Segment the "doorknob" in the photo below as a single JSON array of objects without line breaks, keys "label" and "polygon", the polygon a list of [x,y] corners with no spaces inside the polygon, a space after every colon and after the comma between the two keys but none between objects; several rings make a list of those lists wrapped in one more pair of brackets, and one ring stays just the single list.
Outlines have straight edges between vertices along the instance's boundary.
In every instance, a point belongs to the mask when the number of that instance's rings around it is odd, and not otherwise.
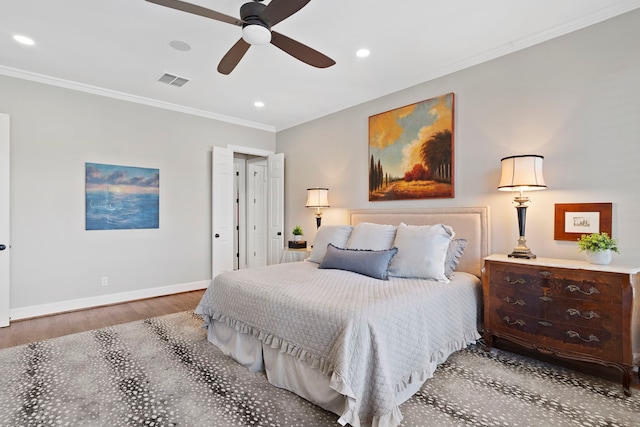
[{"label": "doorknob", "polygon": [[277,232],[277,235],[280,236],[282,235],[282,232]]},{"label": "doorknob", "polygon": [[215,238],[219,238],[220,236],[217,232],[214,236]]},{"label": "doorknob", "polygon": [[2,244],[0,244],[0,251],[4,250],[6,249],[6,245]]}]

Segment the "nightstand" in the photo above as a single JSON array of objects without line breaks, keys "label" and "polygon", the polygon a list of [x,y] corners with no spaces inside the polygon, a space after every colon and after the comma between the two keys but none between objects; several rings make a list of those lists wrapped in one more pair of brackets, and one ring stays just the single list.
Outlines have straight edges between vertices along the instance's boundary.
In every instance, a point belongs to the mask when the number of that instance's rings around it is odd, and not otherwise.
[{"label": "nightstand", "polygon": [[634,296],[640,289],[640,269],[611,265],[595,265],[580,261],[538,258],[533,260],[510,258],[506,255],[491,255],[485,259],[483,271],[484,315],[484,335],[488,350],[493,344],[494,338],[505,339],[521,346],[550,356],[599,364],[606,367],[618,369],[622,374],[622,384],[626,395],[630,395],[630,386],[634,363],[634,353],[640,353],[640,307],[634,307]]},{"label": "nightstand", "polygon": [[284,248],[280,263],[284,263],[302,261],[308,258],[311,253],[311,249],[306,248],[304,249],[296,249]]}]

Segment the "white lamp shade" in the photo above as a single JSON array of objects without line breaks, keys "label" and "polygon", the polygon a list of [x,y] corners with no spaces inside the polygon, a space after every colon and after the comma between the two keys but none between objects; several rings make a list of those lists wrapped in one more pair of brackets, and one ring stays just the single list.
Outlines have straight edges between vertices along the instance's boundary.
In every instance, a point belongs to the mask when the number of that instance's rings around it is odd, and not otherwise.
[{"label": "white lamp shade", "polygon": [[268,28],[257,24],[248,24],[243,27],[242,32],[242,38],[248,43],[252,45],[261,45],[268,44],[271,40],[272,37],[271,32]]},{"label": "white lamp shade", "polygon": [[307,196],[306,207],[317,208],[326,208],[330,207],[328,200],[328,188],[308,188],[307,191]]},{"label": "white lamp shade", "polygon": [[546,189],[546,185],[544,181],[542,170],[543,161],[544,157],[539,155],[519,155],[517,156],[512,156],[501,159],[502,172],[498,190],[505,191],[524,191],[541,190]]}]

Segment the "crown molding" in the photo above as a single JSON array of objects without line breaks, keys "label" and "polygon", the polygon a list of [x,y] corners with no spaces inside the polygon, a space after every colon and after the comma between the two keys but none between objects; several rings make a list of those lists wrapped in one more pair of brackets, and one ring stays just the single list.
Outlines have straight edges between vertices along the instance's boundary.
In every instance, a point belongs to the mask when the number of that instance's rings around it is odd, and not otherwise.
[{"label": "crown molding", "polygon": [[2,75],[36,82],[44,84],[92,94],[154,107],[183,113],[247,127],[271,132],[275,133],[275,127],[259,123],[244,120],[203,110],[188,107],[112,90],[53,77],[0,65],[0,75]]}]

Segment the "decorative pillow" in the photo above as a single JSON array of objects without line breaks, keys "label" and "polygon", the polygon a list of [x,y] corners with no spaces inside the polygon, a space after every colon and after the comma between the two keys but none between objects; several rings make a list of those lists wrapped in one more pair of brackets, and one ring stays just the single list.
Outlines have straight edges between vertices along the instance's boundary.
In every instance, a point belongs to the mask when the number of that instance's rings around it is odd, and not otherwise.
[{"label": "decorative pillow", "polygon": [[389,267],[392,259],[399,249],[395,248],[384,250],[363,250],[341,249],[329,243],[324,258],[318,268],[323,269],[337,269],[349,271],[361,274],[381,280],[388,280]]},{"label": "decorative pillow", "polygon": [[440,224],[429,226],[411,226],[402,224],[398,227],[394,246],[398,248],[398,254],[392,261],[389,271],[389,276],[430,279],[446,282],[450,281],[445,274],[445,263],[447,251],[454,234],[451,227]]},{"label": "decorative pillow", "polygon": [[397,227],[393,225],[386,225],[362,222],[358,224],[354,227],[346,247],[348,249],[377,250],[381,250],[392,249]]},{"label": "decorative pillow", "polygon": [[322,262],[329,244],[333,244],[337,247],[345,248],[353,227],[346,225],[323,225],[318,229],[311,254],[308,260],[317,263]]},{"label": "decorative pillow", "polygon": [[459,238],[457,239],[453,239],[449,245],[446,256],[445,263],[445,275],[448,279],[452,279],[452,275],[455,270],[464,251],[468,242],[466,239]]}]

